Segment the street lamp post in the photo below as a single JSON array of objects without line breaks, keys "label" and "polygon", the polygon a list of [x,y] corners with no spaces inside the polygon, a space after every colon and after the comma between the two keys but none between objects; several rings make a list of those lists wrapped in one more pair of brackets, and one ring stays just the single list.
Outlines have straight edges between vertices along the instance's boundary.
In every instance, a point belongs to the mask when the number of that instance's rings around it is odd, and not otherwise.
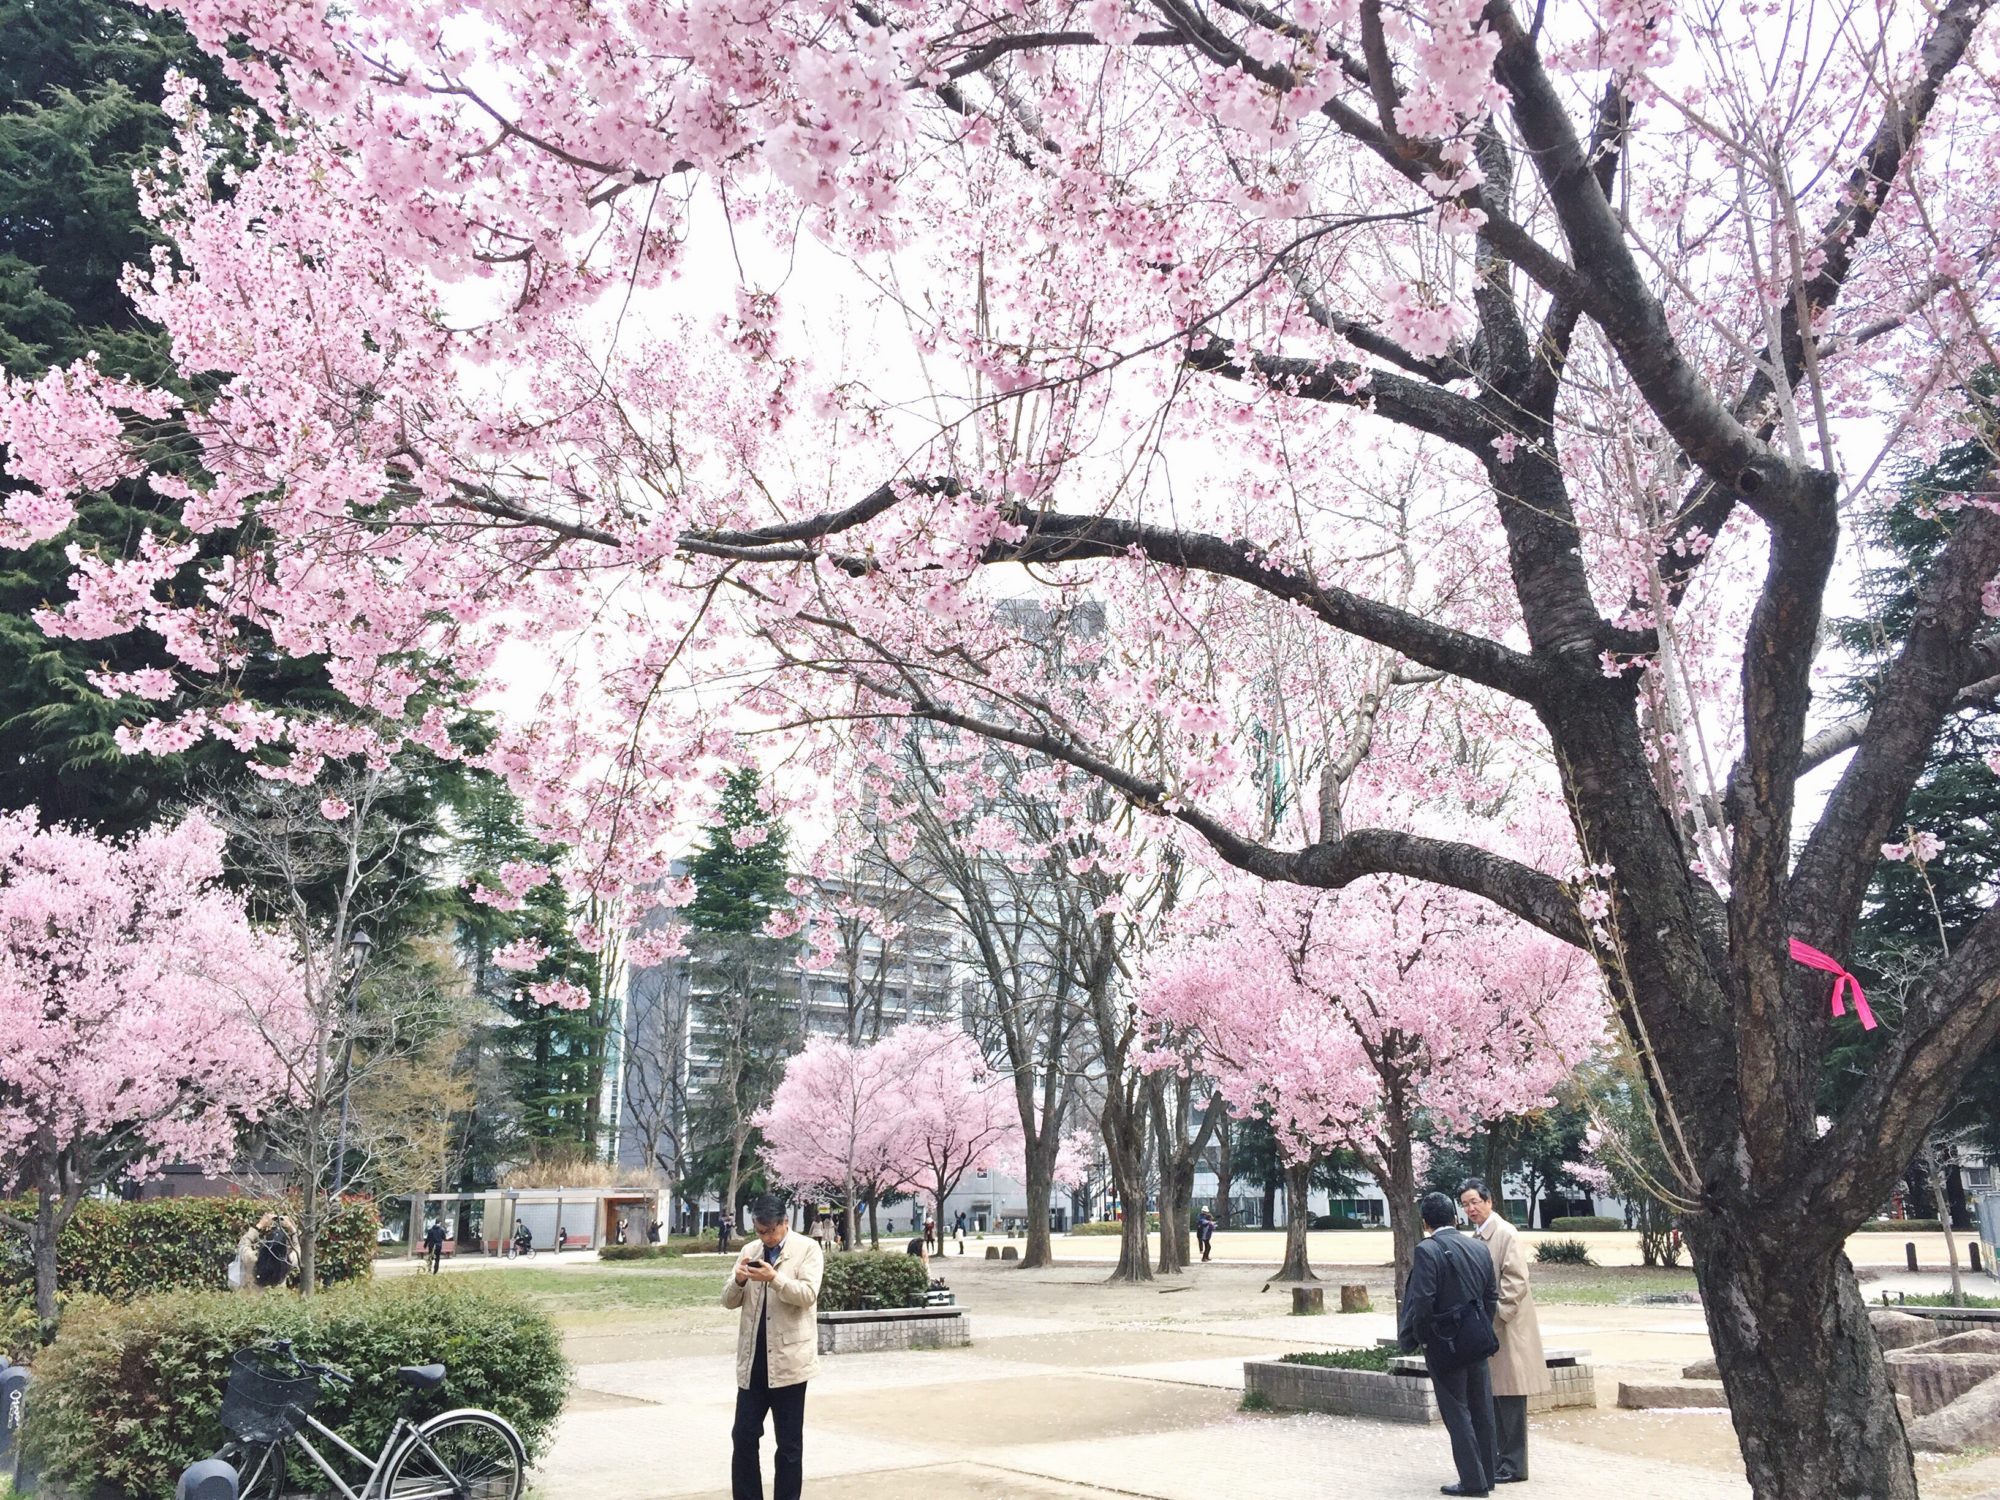
[{"label": "street lamp post", "polygon": [[346,1026],[343,1045],[341,1110],[336,1152],[334,1189],[337,1194],[345,1181],[345,1162],[350,1111],[351,1067],[355,1028],[357,1023],[359,981],[373,942],[364,926],[356,926],[346,946],[353,962],[348,985]]}]

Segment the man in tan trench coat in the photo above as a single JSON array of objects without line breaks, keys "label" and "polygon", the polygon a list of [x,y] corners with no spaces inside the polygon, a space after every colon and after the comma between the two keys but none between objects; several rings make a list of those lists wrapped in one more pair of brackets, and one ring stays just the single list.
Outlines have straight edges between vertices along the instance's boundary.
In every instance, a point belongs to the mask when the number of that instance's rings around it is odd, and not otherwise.
[{"label": "man in tan trench coat", "polygon": [[1497,1211],[1487,1186],[1481,1179],[1469,1179],[1461,1186],[1460,1203],[1476,1236],[1486,1243],[1499,1284],[1499,1301],[1493,1320],[1500,1347],[1488,1362],[1494,1399],[1498,1462],[1497,1483],[1523,1482],[1528,1478],[1526,1409],[1528,1397],[1551,1390],[1528,1271],[1528,1260],[1515,1228]]},{"label": "man in tan trench coat", "polygon": [[771,1414],[776,1438],[774,1500],[799,1500],[802,1488],[802,1433],[806,1383],[817,1371],[817,1303],[825,1266],[821,1246],[805,1235],[788,1233],[786,1208],[776,1196],[767,1194],[754,1201],[752,1215],[756,1233],[732,1267],[721,1296],[724,1307],[741,1310],[736,1368],[738,1395],[733,1431],[732,1500],[763,1500],[760,1449],[765,1414]]}]

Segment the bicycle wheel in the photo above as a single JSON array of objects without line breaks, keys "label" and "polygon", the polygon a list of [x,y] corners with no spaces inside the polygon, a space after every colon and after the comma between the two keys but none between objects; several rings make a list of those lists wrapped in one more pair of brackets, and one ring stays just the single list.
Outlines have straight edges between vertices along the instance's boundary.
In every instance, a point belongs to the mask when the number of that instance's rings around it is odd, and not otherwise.
[{"label": "bicycle wheel", "polygon": [[261,1444],[231,1443],[213,1456],[226,1460],[236,1468],[239,1479],[239,1500],[280,1500],[284,1493],[286,1458],[283,1443]]},{"label": "bicycle wheel", "polygon": [[379,1493],[388,1500],[519,1500],[524,1482],[525,1452],[512,1429],[490,1413],[468,1410],[448,1413],[427,1422],[404,1444],[392,1461]]}]

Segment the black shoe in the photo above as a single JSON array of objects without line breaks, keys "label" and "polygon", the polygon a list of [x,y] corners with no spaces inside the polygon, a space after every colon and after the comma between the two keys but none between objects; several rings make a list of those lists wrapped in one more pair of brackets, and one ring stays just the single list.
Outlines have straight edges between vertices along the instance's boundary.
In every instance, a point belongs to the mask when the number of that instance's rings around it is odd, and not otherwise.
[{"label": "black shoe", "polygon": [[1487,1496],[1491,1494],[1491,1489],[1471,1489],[1458,1484],[1447,1484],[1441,1486],[1441,1494],[1456,1496]]},{"label": "black shoe", "polygon": [[1501,1475],[1496,1478],[1495,1484],[1506,1484],[1527,1482],[1528,1475]]}]

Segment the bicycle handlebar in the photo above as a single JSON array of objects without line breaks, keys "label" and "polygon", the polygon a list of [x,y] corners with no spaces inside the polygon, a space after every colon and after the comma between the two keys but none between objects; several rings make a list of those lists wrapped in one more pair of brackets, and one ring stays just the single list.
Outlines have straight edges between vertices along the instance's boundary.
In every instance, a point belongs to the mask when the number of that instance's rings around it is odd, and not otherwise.
[{"label": "bicycle handlebar", "polygon": [[291,1339],[279,1339],[270,1341],[256,1347],[268,1350],[289,1361],[298,1371],[351,1388],[354,1383],[353,1378],[345,1372],[333,1366],[305,1361],[296,1354]]}]

